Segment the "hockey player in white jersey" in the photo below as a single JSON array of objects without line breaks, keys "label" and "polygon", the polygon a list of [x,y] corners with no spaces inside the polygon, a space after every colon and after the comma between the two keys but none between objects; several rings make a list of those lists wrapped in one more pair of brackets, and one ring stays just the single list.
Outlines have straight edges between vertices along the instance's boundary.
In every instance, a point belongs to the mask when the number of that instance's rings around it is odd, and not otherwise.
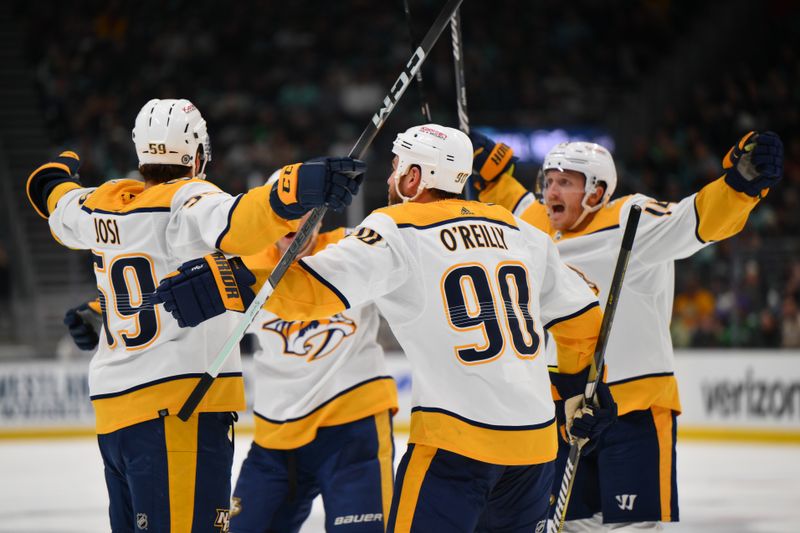
[{"label": "hockey player in white jersey", "polygon": [[[298,530],[309,514],[313,499],[321,493],[326,515],[326,530],[344,533],[348,531],[383,533],[392,495],[394,444],[390,419],[397,409],[397,390],[393,379],[387,374],[382,347],[377,342],[379,317],[375,304],[367,303],[329,317],[306,321],[285,320],[262,309],[251,327],[262,348],[254,354],[255,434],[251,448],[242,466],[233,494],[231,508],[231,533],[293,532]],[[252,270],[270,273],[293,238],[290,234],[256,255],[244,258],[245,264]],[[299,257],[304,257],[344,238],[345,228],[320,233],[315,232]]]},{"label": "hockey player in white jersey", "polygon": [[[367,216],[354,234],[290,267],[265,307],[286,320],[309,320],[337,313],[373,301],[387,320],[410,361],[413,381],[410,444],[398,470],[387,531],[543,531],[547,514],[557,443],[554,408],[543,350],[546,328],[558,345],[558,369],[582,391],[602,316],[595,296],[575,272],[562,263],[550,238],[499,207],[458,199],[471,169],[472,147],[468,137],[458,130],[431,124],[412,128],[395,138],[393,172],[388,180],[390,205]],[[200,318],[195,308],[219,305],[202,303],[186,286],[218,287],[209,272],[183,266],[178,274],[163,281],[157,293],[167,309],[189,326],[186,315]],[[594,436],[600,422],[614,417],[613,402],[578,419],[571,427],[577,437]],[[265,278],[264,273],[256,272],[258,288]]]},{"label": "hockey player in white jersey", "polygon": [[[344,207],[358,188],[364,163],[349,159],[326,159],[307,165],[294,165],[279,191],[269,184],[233,198],[203,178],[211,153],[206,124],[196,107],[188,100],[151,100],[139,111],[133,131],[133,139],[144,181],[114,180],[95,188],[83,188],[78,178],[79,158],[74,152],[64,152],[54,161],[38,167],[27,180],[28,197],[37,213],[48,220],[53,236],[66,247],[91,250],[104,323],[98,350],[90,364],[89,383],[110,502],[110,518],[112,531],[218,531],[227,527],[233,447],[228,436],[235,411],[245,408],[239,353],[230,358],[196,414],[186,423],[174,416],[219,347],[219,337],[232,328],[235,317],[221,316],[193,330],[180,329],[175,320],[150,300],[158,280],[189,258],[217,251],[234,254],[254,254],[297,227],[297,219],[314,206]],[[224,256],[218,254],[220,276],[230,276]],[[231,302],[238,296],[229,290],[227,297]]]},{"label": "hockey player in white jersey", "polygon": [[[581,461],[570,500],[565,531],[584,531],[660,529],[660,522],[678,521],[678,504],[675,471],[676,416],[680,409],[669,327],[674,289],[674,261],[691,255],[711,243],[737,234],[744,226],[749,214],[781,177],[783,150],[779,137],[772,132],[750,133],[733,146],[722,162],[722,177],[677,203],[661,202],[639,193],[611,200],[618,180],[611,153],[599,145],[582,142],[561,143],[546,155],[543,166],[543,204],[513,178],[514,158],[510,147],[473,132],[475,150],[474,169],[480,176],[480,200],[505,205],[524,220],[550,235],[566,263],[579,270],[598,291],[602,303],[607,296],[627,215],[632,205],[642,206],[642,215],[607,348],[607,379],[618,407],[619,420],[598,443],[598,448]],[[569,446],[562,439],[556,479],[560,476]]]}]

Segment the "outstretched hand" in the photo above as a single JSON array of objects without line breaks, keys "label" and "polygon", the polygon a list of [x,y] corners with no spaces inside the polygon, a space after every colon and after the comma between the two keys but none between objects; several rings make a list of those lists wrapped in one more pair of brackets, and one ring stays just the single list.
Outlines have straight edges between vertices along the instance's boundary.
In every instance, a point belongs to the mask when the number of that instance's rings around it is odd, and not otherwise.
[{"label": "outstretched hand", "polygon": [[763,133],[751,132],[741,138],[739,142],[731,148],[724,158],[722,166],[725,171],[725,181],[734,189],[754,197],[760,197],[763,190],[773,187],[782,178],[784,150],[782,141],[776,133],[769,131]]}]

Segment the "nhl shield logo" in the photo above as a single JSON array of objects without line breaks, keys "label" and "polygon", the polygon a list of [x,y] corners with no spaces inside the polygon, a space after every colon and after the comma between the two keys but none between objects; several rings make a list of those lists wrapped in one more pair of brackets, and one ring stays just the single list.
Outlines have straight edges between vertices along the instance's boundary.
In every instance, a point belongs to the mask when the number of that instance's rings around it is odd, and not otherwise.
[{"label": "nhl shield logo", "polygon": [[148,530],[148,517],[146,513],[137,513],[136,518],[136,524],[138,529],[143,530]]},{"label": "nhl shield logo", "polygon": [[309,362],[320,359],[336,350],[343,340],[353,334],[357,328],[355,322],[342,314],[337,314],[328,319],[323,319],[311,321],[289,321],[277,319],[263,324],[262,329],[279,334],[284,339],[284,355],[304,357]]}]

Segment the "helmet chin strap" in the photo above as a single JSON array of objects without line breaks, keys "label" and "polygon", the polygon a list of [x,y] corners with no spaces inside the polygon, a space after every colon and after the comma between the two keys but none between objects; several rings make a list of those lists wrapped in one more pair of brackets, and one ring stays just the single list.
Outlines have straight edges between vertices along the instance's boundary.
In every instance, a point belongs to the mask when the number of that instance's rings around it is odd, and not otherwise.
[{"label": "helmet chin strap", "polygon": [[397,194],[405,204],[410,201],[414,201],[422,192],[425,188],[422,181],[417,188],[416,194],[412,197],[408,197],[402,194],[399,187],[399,183],[401,178],[408,174],[411,169],[411,166],[409,166],[409,170],[403,176],[399,176],[395,172],[394,184],[395,190]]},{"label": "helmet chin strap", "polygon": [[590,196],[596,192],[596,186],[593,191],[585,193],[581,201],[582,212],[575,222],[569,228],[569,230],[572,230],[579,226],[584,220],[586,216],[597,211],[603,207],[607,202],[607,198],[597,204],[598,205],[592,206],[588,205],[587,202]]}]

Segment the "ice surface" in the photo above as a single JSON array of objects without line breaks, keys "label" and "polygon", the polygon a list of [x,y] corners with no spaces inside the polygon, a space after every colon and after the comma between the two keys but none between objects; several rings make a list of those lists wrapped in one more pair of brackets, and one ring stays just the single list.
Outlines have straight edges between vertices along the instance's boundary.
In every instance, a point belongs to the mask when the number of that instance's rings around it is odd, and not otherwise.
[{"label": "ice surface", "polygon": [[[682,522],[665,528],[670,532],[739,533],[800,533],[800,446],[680,442],[678,453],[679,490]],[[108,533],[107,504],[100,457],[95,440],[91,438],[23,440],[0,440],[0,532],[37,533]],[[322,507],[318,500],[303,533],[323,532]],[[250,436],[237,434],[235,466],[236,472],[250,445]],[[405,447],[405,435],[399,435],[397,461]]]}]

